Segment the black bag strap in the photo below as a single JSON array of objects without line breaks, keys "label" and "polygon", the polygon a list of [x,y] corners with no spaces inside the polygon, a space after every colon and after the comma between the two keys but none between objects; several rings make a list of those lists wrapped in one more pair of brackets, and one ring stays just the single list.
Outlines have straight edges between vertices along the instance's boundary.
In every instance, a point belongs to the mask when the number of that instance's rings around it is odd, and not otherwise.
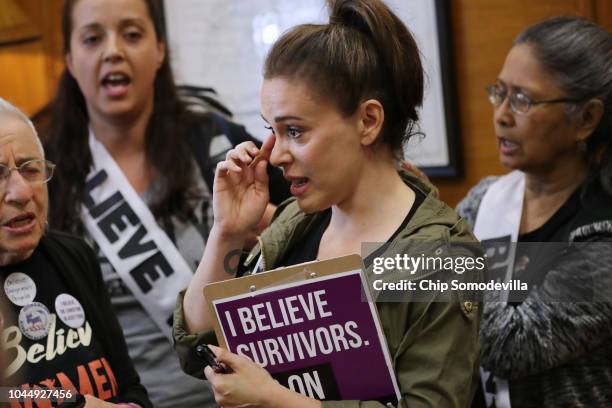
[{"label": "black bag strap", "polygon": [[212,136],[209,129],[207,129],[203,124],[199,124],[193,128],[189,135],[189,140],[192,151],[200,172],[211,192],[213,187],[214,177],[214,171],[211,171],[210,166],[211,162],[209,153]]},{"label": "black bag strap", "polygon": [[220,115],[214,112],[208,112],[205,116],[213,123],[212,127],[208,126],[205,120],[201,121],[190,133],[190,145],[193,151],[194,157],[211,192],[212,191],[215,167],[219,161],[224,159],[225,154],[220,155],[215,157],[211,157],[211,143],[213,138],[221,134],[226,136],[233,147],[242,142],[237,135],[238,131],[234,127],[241,128],[237,125],[233,124]]},{"label": "black bag strap", "polygon": [[[231,111],[218,101],[216,92],[213,88],[188,85],[182,85],[177,87],[180,98],[186,105],[187,109],[203,115],[204,119],[197,122],[190,133],[189,140],[194,156],[203,178],[208,186],[211,192],[213,188],[214,176],[214,166],[216,166],[216,161],[211,158],[210,149],[212,140],[217,134],[222,133],[226,135],[233,145],[232,132],[229,123],[226,119],[232,117]],[[208,120],[210,120],[214,126],[209,126]]]},{"label": "black bag strap", "polygon": [[[203,88],[183,86],[183,98],[193,97],[189,100],[184,100],[188,107],[194,107],[194,111],[199,112],[205,118],[196,124],[190,133],[189,140],[196,161],[203,177],[211,192],[213,191],[215,167],[219,161],[225,159],[225,152],[217,153],[211,158],[211,144],[214,138],[221,134],[225,135],[232,147],[246,141],[251,141],[257,145],[261,146],[261,141],[252,137],[244,127],[231,121],[231,112],[212,97],[216,94],[212,88]],[[282,171],[268,165],[268,173],[270,177],[270,194],[271,202],[278,205],[290,196],[288,183],[284,180]]]},{"label": "black bag strap", "polygon": [[201,109],[195,109],[207,112],[217,112],[229,118],[233,117],[232,112],[218,100],[218,94],[213,88],[207,87],[202,87],[190,85],[181,85],[176,87],[180,98],[188,107],[199,106]]}]

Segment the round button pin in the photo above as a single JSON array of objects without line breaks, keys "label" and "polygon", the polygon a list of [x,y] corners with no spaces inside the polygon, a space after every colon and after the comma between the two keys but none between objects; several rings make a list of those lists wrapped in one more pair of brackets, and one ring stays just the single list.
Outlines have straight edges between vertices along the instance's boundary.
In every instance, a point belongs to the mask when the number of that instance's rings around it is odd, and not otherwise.
[{"label": "round button pin", "polygon": [[83,308],[79,301],[76,298],[69,294],[64,293],[57,296],[55,302],[55,311],[60,320],[68,326],[75,329],[81,327],[85,322],[85,313]]},{"label": "round button pin", "polygon": [[36,295],[37,290],[34,282],[27,274],[20,272],[14,272],[7,277],[4,283],[4,291],[11,302],[18,306],[24,306],[32,302]]},{"label": "round button pin", "polygon": [[51,320],[49,311],[44,304],[37,302],[33,302],[24,306],[21,310],[18,317],[19,327],[24,336],[32,340],[39,340],[47,336],[49,332]]}]

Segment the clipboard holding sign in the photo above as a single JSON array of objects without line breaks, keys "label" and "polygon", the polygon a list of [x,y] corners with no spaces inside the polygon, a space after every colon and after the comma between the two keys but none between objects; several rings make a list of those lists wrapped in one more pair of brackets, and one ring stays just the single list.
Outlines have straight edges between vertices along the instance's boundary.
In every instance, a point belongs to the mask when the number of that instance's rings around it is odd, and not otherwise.
[{"label": "clipboard holding sign", "polygon": [[281,384],[295,391],[320,400],[377,400],[384,404],[398,405],[400,395],[384,335],[380,325],[375,305],[371,300],[364,273],[363,261],[358,254],[324,261],[311,262],[208,285],[204,290],[214,321],[214,327],[219,343],[236,354],[246,355],[269,372]]}]

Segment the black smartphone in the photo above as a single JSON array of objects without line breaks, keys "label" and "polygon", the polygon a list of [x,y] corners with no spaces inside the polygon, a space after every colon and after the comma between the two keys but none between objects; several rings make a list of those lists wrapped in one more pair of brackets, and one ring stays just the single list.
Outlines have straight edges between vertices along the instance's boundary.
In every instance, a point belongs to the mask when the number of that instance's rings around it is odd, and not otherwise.
[{"label": "black smartphone", "polygon": [[196,353],[199,357],[203,359],[206,364],[211,366],[215,373],[221,373],[226,374],[231,372],[227,367],[220,363],[219,363],[214,354],[207,345],[200,344],[196,348]]}]

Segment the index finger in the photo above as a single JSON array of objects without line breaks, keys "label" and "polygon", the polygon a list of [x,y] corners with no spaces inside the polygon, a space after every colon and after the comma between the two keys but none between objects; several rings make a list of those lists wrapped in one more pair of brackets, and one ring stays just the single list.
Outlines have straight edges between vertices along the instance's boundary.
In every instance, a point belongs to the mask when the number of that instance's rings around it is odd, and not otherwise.
[{"label": "index finger", "polygon": [[260,160],[264,160],[269,161],[273,148],[275,144],[275,135],[272,134],[266,139],[260,149],[258,154],[248,166],[250,168],[255,166]]}]

